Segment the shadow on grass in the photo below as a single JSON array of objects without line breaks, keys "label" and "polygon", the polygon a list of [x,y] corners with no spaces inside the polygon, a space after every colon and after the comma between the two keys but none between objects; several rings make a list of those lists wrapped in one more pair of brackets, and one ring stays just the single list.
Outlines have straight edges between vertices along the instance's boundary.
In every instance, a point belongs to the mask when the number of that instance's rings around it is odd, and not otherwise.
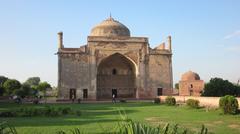
[{"label": "shadow on grass", "polygon": [[118,112],[119,109],[123,110],[123,108],[126,114],[136,113],[140,111],[136,110],[128,109],[134,107],[138,107],[159,106],[159,104],[154,104],[150,102],[128,102],[126,103],[110,103],[88,104],[85,103],[81,104],[40,104],[36,105],[32,104],[24,104],[4,103],[0,103],[1,107],[0,106],[0,111],[8,110],[25,107],[37,107],[52,106],[57,108],[58,107],[69,107],[73,109],[74,110],[78,110],[82,111],[82,112],[81,116],[72,116],[50,117],[24,117],[4,118],[0,118],[0,121],[7,120],[15,126],[18,127],[31,127],[50,126],[54,126],[79,125],[83,125],[95,123],[99,123],[116,122],[120,121],[119,110]]}]

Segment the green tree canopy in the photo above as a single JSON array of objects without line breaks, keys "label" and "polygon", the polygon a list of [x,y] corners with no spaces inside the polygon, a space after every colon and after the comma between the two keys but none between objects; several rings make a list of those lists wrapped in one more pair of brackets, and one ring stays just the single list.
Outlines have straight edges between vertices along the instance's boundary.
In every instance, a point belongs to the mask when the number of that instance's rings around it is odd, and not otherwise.
[{"label": "green tree canopy", "polygon": [[223,80],[222,78],[213,78],[207,83],[206,83],[203,91],[202,96],[223,96],[228,95],[239,96],[239,92],[240,88],[239,88],[235,85],[227,80]]},{"label": "green tree canopy", "polygon": [[4,76],[0,76],[0,96],[2,96],[4,92],[4,87],[3,86],[4,82],[8,80],[8,78]]},{"label": "green tree canopy", "polygon": [[14,91],[21,88],[21,83],[18,81],[14,79],[8,79],[8,80],[4,82],[3,86],[6,92],[4,92],[8,95],[11,95]]},{"label": "green tree canopy", "polygon": [[33,89],[27,84],[23,84],[20,89],[15,90],[14,93],[15,94],[22,97],[23,98],[27,96],[29,96],[33,95]]},{"label": "green tree canopy", "polygon": [[40,81],[40,77],[31,77],[27,79],[24,83],[24,84],[28,85],[32,87],[32,86],[36,86],[39,85]]},{"label": "green tree canopy", "polygon": [[38,86],[37,85],[37,90],[44,92],[49,88],[51,88],[51,85],[49,83],[45,82],[40,82]]}]

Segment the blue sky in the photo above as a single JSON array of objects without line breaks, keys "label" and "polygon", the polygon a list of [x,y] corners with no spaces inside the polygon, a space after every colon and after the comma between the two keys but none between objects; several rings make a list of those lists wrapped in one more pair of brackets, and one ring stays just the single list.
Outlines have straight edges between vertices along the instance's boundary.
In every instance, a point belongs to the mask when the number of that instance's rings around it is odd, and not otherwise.
[{"label": "blue sky", "polygon": [[221,77],[236,83],[240,76],[240,0],[201,0],[197,1],[189,0],[132,0],[133,1],[125,0],[118,1],[108,0],[74,0],[70,1],[66,0],[15,0],[0,0],[0,74],[11,78],[15,78],[23,82],[29,77],[36,76],[40,76],[42,80],[47,81],[54,85],[57,85],[57,56],[53,54],[57,52],[57,32],[63,31],[65,47],[77,47],[84,45],[92,27],[109,17],[110,11],[114,19],[118,20],[127,26],[130,30],[132,36],[140,36],[149,37],[151,48],[164,41],[168,35],[172,35],[173,59],[173,72],[174,82],[179,81],[181,74],[189,70],[197,72],[203,80],[208,81],[213,77]]}]

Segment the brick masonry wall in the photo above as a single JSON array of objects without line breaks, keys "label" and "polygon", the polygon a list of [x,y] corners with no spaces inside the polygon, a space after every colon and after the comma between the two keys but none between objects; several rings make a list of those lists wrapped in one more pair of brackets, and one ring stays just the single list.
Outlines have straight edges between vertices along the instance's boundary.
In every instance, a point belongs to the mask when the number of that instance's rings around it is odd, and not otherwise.
[{"label": "brick masonry wall", "polygon": [[[176,100],[178,102],[186,102],[186,100],[190,99],[194,99],[199,100],[200,104],[200,106],[216,107],[220,106],[219,105],[219,101],[220,97],[205,97],[189,96],[173,96]],[[165,98],[168,96],[159,96],[159,97],[161,101],[165,101]],[[237,97],[238,103],[240,108],[240,97]]]}]

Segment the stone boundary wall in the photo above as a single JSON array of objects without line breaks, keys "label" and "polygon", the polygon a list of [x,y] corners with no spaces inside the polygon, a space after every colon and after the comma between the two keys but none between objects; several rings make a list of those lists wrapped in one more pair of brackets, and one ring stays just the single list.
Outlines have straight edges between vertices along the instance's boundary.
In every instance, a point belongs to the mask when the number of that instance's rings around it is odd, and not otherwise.
[{"label": "stone boundary wall", "polygon": [[[219,105],[219,101],[220,97],[206,97],[190,96],[173,96],[176,100],[178,102],[182,102],[182,103],[186,102],[186,100],[190,99],[194,99],[199,100],[200,104],[200,106],[214,107],[218,107]],[[165,101],[165,98],[168,96],[159,96],[159,97],[161,101]],[[238,103],[240,108],[240,97],[237,97]]]}]

